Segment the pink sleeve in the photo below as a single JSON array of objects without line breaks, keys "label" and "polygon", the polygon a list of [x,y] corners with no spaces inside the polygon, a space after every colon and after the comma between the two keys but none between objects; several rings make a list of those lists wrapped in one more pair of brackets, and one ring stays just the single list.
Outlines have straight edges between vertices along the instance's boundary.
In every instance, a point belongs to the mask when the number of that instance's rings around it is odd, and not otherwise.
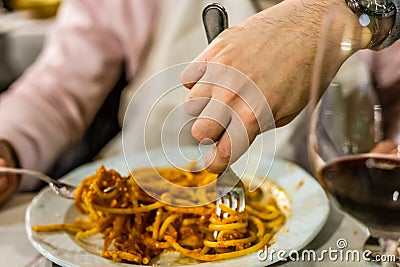
[{"label": "pink sleeve", "polygon": [[[110,91],[119,76],[125,55],[122,41],[106,21],[112,21],[114,17],[118,18],[122,4],[115,4],[116,10],[110,10],[111,6],[106,4],[107,0],[64,0],[55,24],[50,33],[44,50],[38,59],[8,91],[0,96],[0,139],[7,139],[15,148],[22,167],[45,171],[49,168],[64,149],[81,138],[87,126]],[[130,28],[131,31],[138,30],[137,41],[131,44],[131,49],[141,49],[144,45],[146,34],[142,27],[147,28],[146,23],[150,25],[150,21],[142,21],[142,25]],[[134,16],[146,17],[143,10],[143,1],[131,1],[130,6]],[[132,8],[135,3],[141,3],[138,8]]]}]

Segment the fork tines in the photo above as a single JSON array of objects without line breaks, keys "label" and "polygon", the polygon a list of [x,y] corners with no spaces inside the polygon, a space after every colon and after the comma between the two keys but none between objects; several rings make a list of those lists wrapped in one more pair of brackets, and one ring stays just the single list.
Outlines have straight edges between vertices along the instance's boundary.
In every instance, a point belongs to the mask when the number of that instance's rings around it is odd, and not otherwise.
[{"label": "fork tines", "polygon": [[[231,191],[227,192],[226,191],[224,196],[218,198],[216,202],[216,213],[218,217],[226,218],[230,215],[227,212],[223,213],[220,207],[220,204],[223,204],[235,211],[241,212],[244,211],[245,207],[245,201],[243,197],[242,199],[242,193],[239,191],[245,190],[243,189],[233,187]],[[224,190],[219,190],[217,195],[222,195],[222,194]]]},{"label": "fork tines", "polygon": [[[228,167],[225,172],[220,175],[217,180],[217,192],[216,211],[216,215],[220,218],[229,218],[229,213],[222,211],[220,204],[223,204],[228,207],[235,211],[241,212],[245,210],[245,189],[243,184],[239,177]],[[218,231],[214,231],[214,238],[216,239],[218,235]]]}]

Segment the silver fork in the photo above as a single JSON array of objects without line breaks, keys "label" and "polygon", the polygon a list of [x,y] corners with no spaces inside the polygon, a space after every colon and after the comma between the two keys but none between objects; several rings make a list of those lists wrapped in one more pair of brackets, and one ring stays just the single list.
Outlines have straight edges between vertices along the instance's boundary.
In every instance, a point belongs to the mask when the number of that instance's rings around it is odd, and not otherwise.
[{"label": "silver fork", "polygon": [[216,213],[218,217],[226,218],[230,215],[227,213],[223,213],[219,205],[223,204],[231,208],[232,210],[242,212],[245,208],[245,189],[243,183],[237,175],[233,171],[230,167],[227,167],[225,171],[221,174],[219,176],[217,180],[217,192]]},{"label": "silver fork", "polygon": [[[217,183],[217,191],[216,214],[219,218],[226,218],[230,215],[227,213],[223,213],[220,207],[221,203],[231,208],[232,210],[242,212],[245,208],[245,189],[243,184],[239,177],[235,174],[229,166],[228,166],[224,172],[218,176]],[[228,16],[226,10],[221,4],[213,3],[205,7],[202,16],[208,43],[211,43],[215,37],[228,27]],[[214,238],[217,239],[218,233],[216,230],[214,233]]]},{"label": "silver fork", "polygon": [[[0,166],[0,173],[18,174],[32,176],[30,177],[35,177],[47,183],[52,190],[58,195],[65,198],[70,199],[74,199],[74,194],[77,186],[70,185],[60,181],[56,180],[41,172],[28,169],[8,167],[4,167]],[[105,193],[110,192],[117,187],[114,185],[101,190]]]},{"label": "silver fork", "polygon": [[57,180],[53,179],[44,173],[28,169],[17,168],[7,167],[1,167],[0,165],[0,173],[18,174],[23,175],[27,175],[33,177],[35,177],[47,183],[48,183],[49,187],[57,194],[65,198],[72,199],[74,198],[74,192],[76,188],[75,186],[69,185]]}]

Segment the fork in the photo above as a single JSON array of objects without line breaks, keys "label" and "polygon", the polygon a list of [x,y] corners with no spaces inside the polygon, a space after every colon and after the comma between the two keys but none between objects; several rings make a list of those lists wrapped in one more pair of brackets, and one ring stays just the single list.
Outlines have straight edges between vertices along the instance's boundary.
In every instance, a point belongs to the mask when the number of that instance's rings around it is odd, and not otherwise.
[{"label": "fork", "polygon": [[243,183],[237,175],[233,171],[230,167],[227,167],[223,173],[218,176],[217,183],[217,192],[216,213],[218,217],[226,218],[230,215],[227,213],[223,213],[219,205],[223,204],[231,208],[232,210],[242,212],[245,208],[245,189]]},{"label": "fork", "polygon": [[[223,213],[219,204],[223,204],[235,211],[242,212],[245,208],[245,189],[243,184],[239,177],[234,173],[232,169],[228,166],[223,173],[218,176],[217,181],[217,190],[216,215],[220,218],[226,218],[230,215],[227,213]],[[206,6],[203,12],[202,16],[208,43],[211,43],[215,37],[228,27],[228,16],[224,7],[217,3],[213,3]],[[214,233],[214,238],[217,239],[218,233],[216,230]]]},{"label": "fork", "polygon": [[[60,181],[56,180],[41,172],[28,169],[8,167],[4,167],[0,166],[0,173],[8,173],[26,175],[30,176],[35,177],[47,183],[52,190],[58,195],[65,198],[70,199],[74,199],[74,194],[77,186],[70,185]],[[110,192],[117,187],[113,185],[101,190],[105,193]]]},{"label": "fork", "polygon": [[18,168],[8,167],[4,167],[0,166],[0,173],[17,174],[26,175],[30,176],[35,177],[47,183],[48,183],[49,187],[57,194],[65,198],[69,199],[73,199],[74,197],[74,192],[76,188],[75,186],[69,185],[57,180],[53,179],[47,175],[41,172],[28,169]]}]

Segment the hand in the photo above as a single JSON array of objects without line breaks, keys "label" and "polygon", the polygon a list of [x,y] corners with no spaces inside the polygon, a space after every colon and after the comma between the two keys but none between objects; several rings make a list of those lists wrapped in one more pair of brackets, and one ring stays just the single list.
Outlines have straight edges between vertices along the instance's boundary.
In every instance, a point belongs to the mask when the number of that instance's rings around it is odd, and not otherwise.
[{"label": "hand", "polygon": [[398,157],[400,152],[399,149],[399,145],[392,140],[388,139],[384,140],[383,140],[376,144],[376,146],[369,152],[371,153],[375,153],[387,155],[392,155]]},{"label": "hand", "polygon": [[[12,174],[0,174],[0,204],[2,204],[12,196],[17,189],[19,185],[20,180],[19,176]],[[8,143],[4,141],[0,141],[0,166],[7,167],[14,167],[18,166],[17,159],[16,161],[15,155],[12,148]]]},{"label": "hand", "polygon": [[398,144],[400,144],[400,89],[399,91],[400,83],[400,42],[396,42],[391,46],[378,52],[373,52],[371,65],[371,69],[374,79],[376,91],[382,107],[385,137],[391,139]]},{"label": "hand", "polygon": [[[309,91],[320,30],[325,16],[333,7],[338,13],[338,19],[330,32],[333,44],[338,44],[338,52],[340,40],[343,36],[343,24],[354,25],[354,32],[364,34],[363,43],[353,45],[356,50],[367,45],[370,38],[370,30],[361,29],[355,15],[349,10],[344,1],[332,0],[321,1],[317,0],[286,0],[275,6],[251,17],[242,23],[223,32],[194,61],[182,74],[182,83],[191,90],[185,103],[185,110],[191,115],[198,117],[192,128],[192,134],[199,142],[210,139],[218,142],[214,151],[207,155],[206,162],[209,171],[219,173],[243,154],[258,134],[271,128],[269,117],[271,111],[277,127],[282,126],[290,122],[305,106],[309,99]],[[328,55],[322,79],[322,86],[327,86],[341,65],[351,53],[345,54],[339,52]],[[227,68],[218,68],[207,62],[214,62],[229,66],[247,75],[248,80],[227,74]],[[254,84],[258,86],[259,91],[249,90]],[[220,88],[215,83],[227,86],[229,90]],[[213,83],[198,83],[202,80]]]}]

